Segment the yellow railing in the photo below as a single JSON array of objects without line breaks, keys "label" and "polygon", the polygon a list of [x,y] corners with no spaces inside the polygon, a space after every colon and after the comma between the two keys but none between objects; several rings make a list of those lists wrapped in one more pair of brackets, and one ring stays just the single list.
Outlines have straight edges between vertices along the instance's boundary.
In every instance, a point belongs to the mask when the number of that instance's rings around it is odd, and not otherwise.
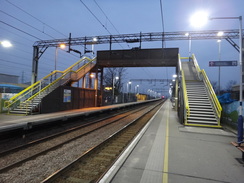
[{"label": "yellow railing", "polygon": [[214,107],[216,111],[216,113],[219,119],[221,116],[221,114],[222,108],[216,95],[214,90],[213,89],[211,84],[206,74],[205,70],[202,69],[201,72],[205,83],[208,89],[210,95],[209,95],[213,103]]},{"label": "yellow railing", "polygon": [[[74,64],[67,68],[66,70],[62,71],[54,71],[35,83],[22,91],[4,103],[4,107],[9,108],[15,104],[15,105],[20,102],[21,103],[25,102],[26,104],[24,105],[28,105],[28,101],[29,102],[39,95],[45,91],[46,91],[55,85],[58,85],[57,87],[65,83],[60,82],[63,78],[65,80],[62,82],[65,82],[70,79],[71,75],[71,73],[76,73],[76,74],[86,67],[91,63],[95,62],[96,59],[91,59],[87,57],[84,57],[78,61]],[[86,64],[85,61],[89,61]],[[79,65],[82,64],[82,66]]]},{"label": "yellow railing", "polygon": [[[183,93],[184,102],[185,112],[184,119],[186,123],[187,121],[187,117],[190,116],[190,111],[188,99],[186,87],[184,72],[182,68],[181,61],[181,59],[185,59],[184,57],[180,57],[180,55],[178,55],[179,59],[179,68],[181,76],[181,81]],[[188,57],[187,58],[188,60]]]}]

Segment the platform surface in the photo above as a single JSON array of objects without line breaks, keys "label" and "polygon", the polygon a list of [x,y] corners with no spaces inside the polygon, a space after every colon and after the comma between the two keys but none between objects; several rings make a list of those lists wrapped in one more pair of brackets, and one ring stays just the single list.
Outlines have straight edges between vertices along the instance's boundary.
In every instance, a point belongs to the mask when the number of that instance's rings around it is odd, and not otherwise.
[{"label": "platform surface", "polygon": [[185,127],[179,124],[176,111],[172,107],[169,99],[161,108],[151,121],[144,133],[142,133],[142,138],[136,143],[135,147],[130,147],[131,152],[127,149],[129,151],[128,156],[122,155],[115,164],[100,182],[125,183],[123,182],[132,183],[202,183],[240,183],[244,182],[244,167],[243,163],[239,161],[241,158],[241,153],[229,142],[237,140],[234,134],[220,129],[214,129],[194,127]]},{"label": "platform surface", "polygon": [[59,120],[66,120],[70,118],[79,116],[84,115],[92,115],[93,113],[106,111],[107,110],[112,110],[117,109],[136,104],[143,103],[141,102],[133,102],[129,103],[125,103],[106,106],[98,107],[94,107],[78,109],[57,112],[44,114],[30,115],[26,116],[20,115],[16,115],[0,114],[0,132],[16,129],[25,128],[32,125],[36,125],[40,124],[47,123]]}]

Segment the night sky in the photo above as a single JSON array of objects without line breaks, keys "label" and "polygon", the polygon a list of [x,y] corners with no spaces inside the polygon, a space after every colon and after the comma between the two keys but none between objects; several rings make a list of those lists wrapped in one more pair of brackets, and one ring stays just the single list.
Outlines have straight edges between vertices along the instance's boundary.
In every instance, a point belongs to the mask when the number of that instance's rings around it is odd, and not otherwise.
[{"label": "night sky", "polygon": [[[72,37],[95,36],[117,34],[159,32],[165,31],[166,32],[185,31],[218,30],[239,29],[239,24],[238,20],[213,20],[208,22],[204,27],[198,28],[192,27],[189,20],[194,13],[200,10],[207,11],[210,17],[233,17],[244,16],[244,0],[162,0],[163,10],[163,27],[160,5],[160,0],[95,0],[43,0],[39,1],[35,0],[0,0],[0,41],[7,40],[11,41],[14,47],[8,48],[0,47],[0,73],[7,74],[11,74],[20,76],[20,82],[28,82],[31,78],[32,56],[34,42],[40,40],[44,40],[68,38],[70,32]],[[196,55],[201,69],[205,69],[211,81],[218,81],[218,68],[208,66],[209,60],[218,60],[219,56],[219,46],[216,40],[194,40],[192,43],[192,52]],[[128,68],[125,80],[136,79],[170,79],[175,72],[175,68]],[[55,48],[48,48],[41,58],[39,68],[39,79],[50,73],[54,68],[55,52]],[[221,88],[225,89],[227,82],[231,80],[239,81],[239,77],[240,71],[239,67],[221,67]],[[80,59],[78,54],[73,53],[69,54],[62,50],[58,50],[58,70],[63,70]],[[221,60],[239,60],[238,53],[226,40],[222,40],[221,45]],[[166,42],[166,48],[179,47],[181,56],[188,56],[188,41],[170,41]],[[142,91],[149,89],[163,87],[163,83],[152,84],[148,83],[134,83],[135,85],[139,84]],[[139,46],[139,42],[132,44],[114,44],[112,49],[128,49]],[[142,43],[142,48],[161,48],[162,42],[150,42],[148,43]],[[96,45],[94,50],[104,50],[109,49],[109,45]],[[80,46],[73,47],[83,52],[84,48]],[[237,44],[239,40],[234,40]]]}]

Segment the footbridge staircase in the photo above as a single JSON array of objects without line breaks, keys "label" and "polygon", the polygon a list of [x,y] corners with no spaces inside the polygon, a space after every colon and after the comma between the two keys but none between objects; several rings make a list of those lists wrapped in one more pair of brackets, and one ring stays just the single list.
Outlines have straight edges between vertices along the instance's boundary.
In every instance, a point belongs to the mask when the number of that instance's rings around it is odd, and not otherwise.
[{"label": "footbridge staircase", "polygon": [[184,125],[191,126],[214,127],[221,127],[220,122],[222,108],[218,100],[210,82],[207,76],[205,71],[199,67],[196,57],[193,54],[190,59],[188,58],[179,58],[179,71],[180,76],[179,83],[180,83],[179,102],[180,109],[179,110],[181,120]]},{"label": "footbridge staircase", "polygon": [[56,70],[52,72],[37,82],[33,84],[13,97],[4,103],[4,107],[8,108],[8,113],[11,114],[15,114],[26,115],[34,113],[39,110],[38,109],[42,99],[53,91],[60,86],[64,85],[68,85],[73,82],[77,81],[83,77],[96,65],[96,58],[90,59],[92,58],[84,57],[78,61],[74,64],[63,71],[60,71]]}]

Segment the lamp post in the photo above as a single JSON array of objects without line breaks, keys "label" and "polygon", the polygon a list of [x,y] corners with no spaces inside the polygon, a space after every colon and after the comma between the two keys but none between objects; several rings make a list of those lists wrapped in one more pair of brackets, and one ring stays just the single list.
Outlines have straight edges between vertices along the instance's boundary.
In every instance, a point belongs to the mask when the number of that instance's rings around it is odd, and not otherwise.
[{"label": "lamp post", "polygon": [[[58,48],[65,49],[66,45],[64,43],[60,43],[62,44],[58,44],[60,45],[56,47],[55,52],[55,57],[54,70],[55,72],[57,70],[57,66],[58,54]],[[53,73],[56,74],[54,76],[54,80],[58,79],[57,78],[57,72]]]},{"label": "lamp post", "polygon": [[189,45],[188,49],[189,55],[189,60],[190,62],[191,54],[191,46],[192,44],[191,37],[190,33],[186,33],[185,36],[187,36],[189,40]]},{"label": "lamp post", "polygon": [[239,146],[242,142],[243,144],[243,119],[242,112],[243,108],[242,103],[243,96],[242,95],[242,82],[243,84],[242,77],[242,16],[238,16],[240,17],[211,17],[210,20],[219,19],[235,19],[239,20],[239,56],[240,74],[240,86],[239,101],[238,124],[238,132],[237,139]]},{"label": "lamp post", "polygon": [[93,57],[95,54],[94,49],[94,45],[95,43],[96,44],[98,40],[97,39],[95,36],[93,39],[93,42],[94,44],[92,44],[92,53]]},{"label": "lamp post", "polygon": [[119,78],[117,75],[114,79],[113,77],[112,86],[112,103],[114,103],[114,90],[115,80],[118,80]]},{"label": "lamp post", "polygon": [[[218,46],[218,53],[219,61],[221,61],[221,40],[217,40]],[[220,67],[219,65],[219,69],[218,82],[218,94],[220,97]]]},{"label": "lamp post", "polygon": [[131,86],[132,82],[130,80],[127,84],[127,89],[128,99],[128,103],[130,100],[130,94]]},{"label": "lamp post", "polygon": [[139,85],[136,85],[135,88],[135,94],[138,93],[139,93]]}]

